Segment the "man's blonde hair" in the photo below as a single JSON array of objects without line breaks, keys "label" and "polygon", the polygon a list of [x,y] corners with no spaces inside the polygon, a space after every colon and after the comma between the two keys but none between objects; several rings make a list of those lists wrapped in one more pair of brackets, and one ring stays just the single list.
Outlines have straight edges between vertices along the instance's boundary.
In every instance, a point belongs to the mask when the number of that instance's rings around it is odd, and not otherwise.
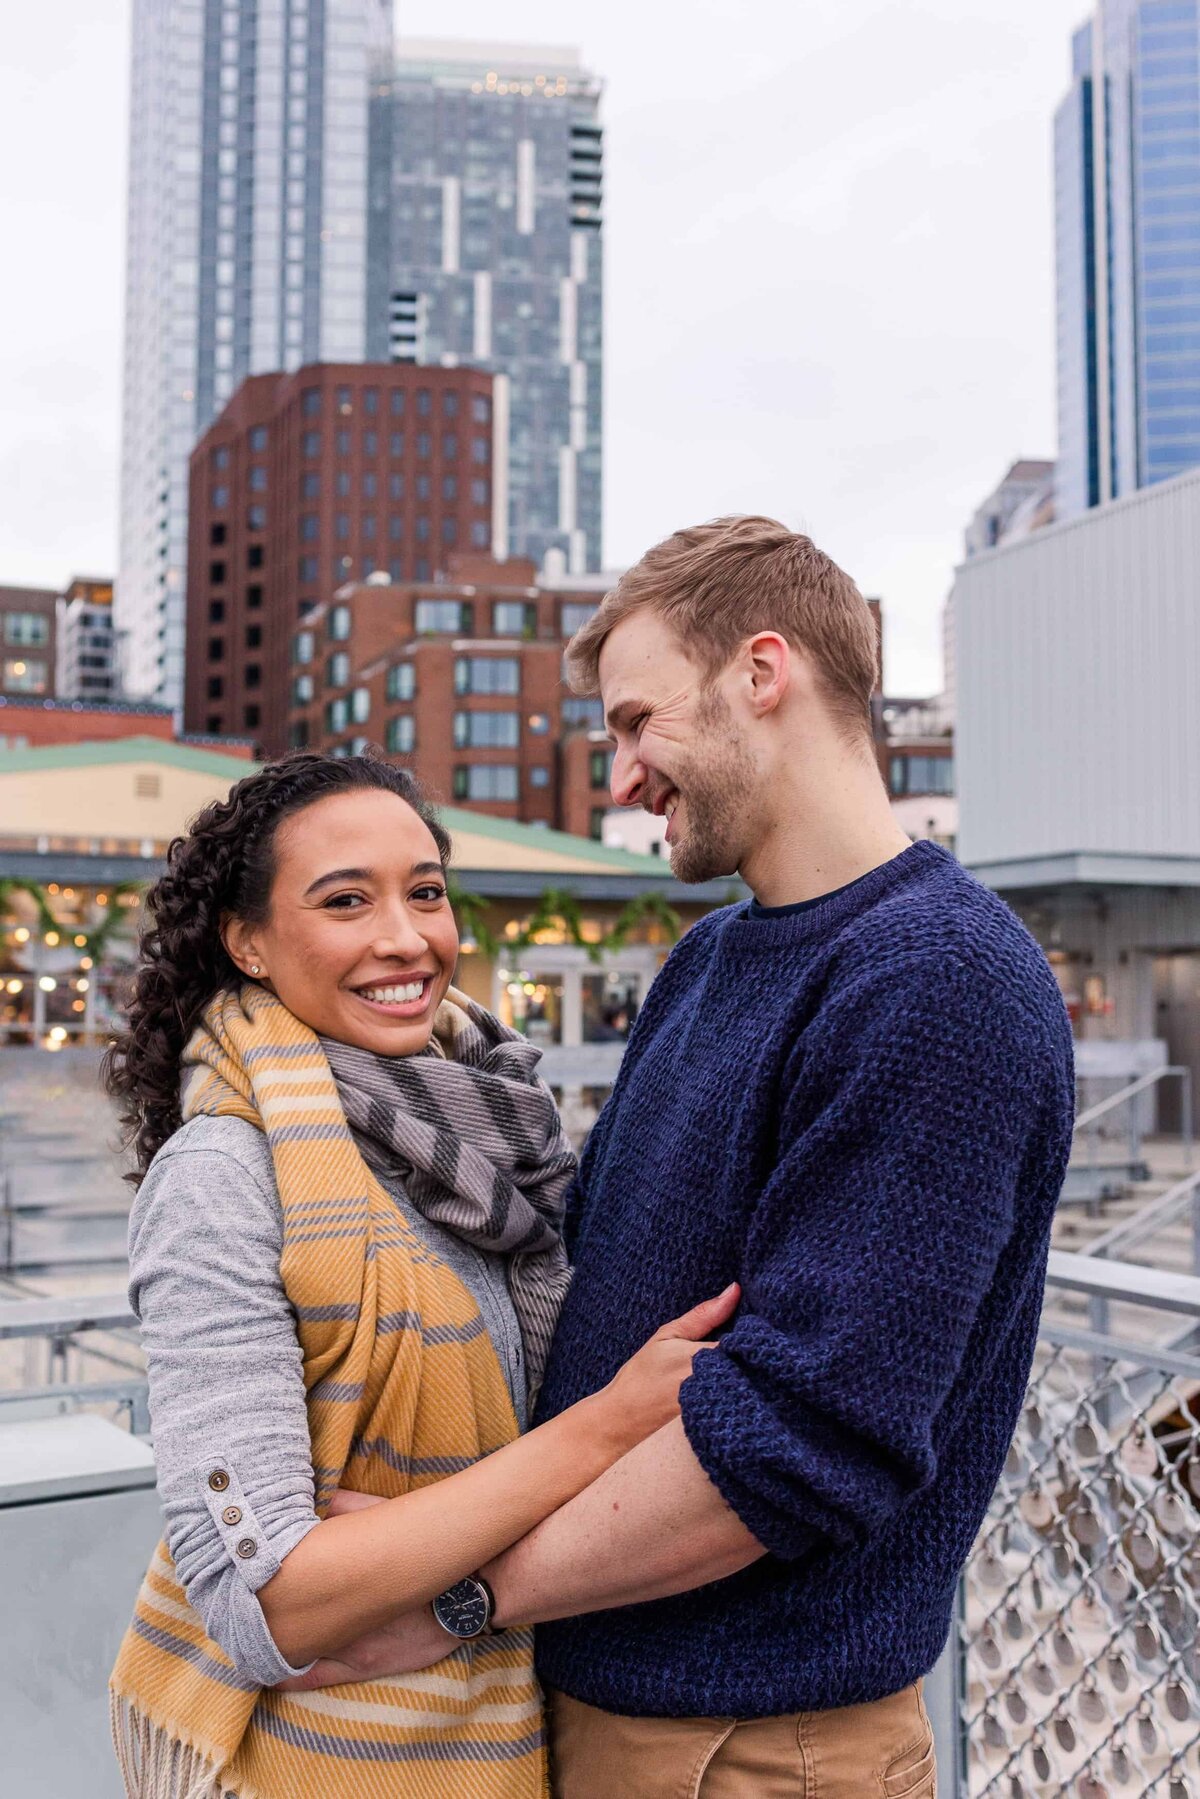
[{"label": "man's blonde hair", "polygon": [[591,619],[571,638],[566,655],[567,676],[576,693],[597,695],[601,647],[616,624],[640,608],[650,608],[669,624],[684,649],[714,678],[748,638],[762,631],[776,631],[811,658],[825,697],[851,737],[871,733],[871,700],[877,684],[879,653],[875,621],[855,582],[808,538],[765,516],[730,516],[678,531],[652,548],[620,578]]}]

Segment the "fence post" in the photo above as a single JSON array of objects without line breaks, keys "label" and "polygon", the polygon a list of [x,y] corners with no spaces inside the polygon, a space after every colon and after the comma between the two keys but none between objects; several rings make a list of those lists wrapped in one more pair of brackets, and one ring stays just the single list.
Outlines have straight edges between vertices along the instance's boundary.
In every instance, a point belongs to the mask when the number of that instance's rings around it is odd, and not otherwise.
[{"label": "fence post", "polygon": [[939,1799],[965,1799],[968,1791],[964,1709],[966,1682],[966,1643],[962,1625],[964,1613],[964,1579],[958,1583],[949,1635],[943,1652],[924,1681],[924,1699],[934,1736]]}]

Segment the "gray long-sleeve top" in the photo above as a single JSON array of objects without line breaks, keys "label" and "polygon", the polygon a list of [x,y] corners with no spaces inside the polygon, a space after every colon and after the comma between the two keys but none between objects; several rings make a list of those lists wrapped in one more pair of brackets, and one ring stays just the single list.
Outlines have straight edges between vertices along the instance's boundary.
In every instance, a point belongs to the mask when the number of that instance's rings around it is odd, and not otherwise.
[{"label": "gray long-sleeve top", "polygon": [[[139,1189],[130,1216],[130,1301],[139,1319],[147,1363],[152,1429],[167,1543],[188,1599],[240,1672],[268,1687],[299,1671],[284,1661],[272,1638],[256,1594],[317,1522],[301,1356],[294,1315],[281,1281],[282,1211],[266,1137],[250,1123],[233,1117],[199,1117],[187,1123],[158,1151]],[[525,1367],[518,1323],[508,1292],[502,1258],[477,1250],[415,1211],[399,1187],[388,1188],[422,1240],[453,1268],[475,1298],[506,1377],[521,1429],[525,1424]],[[229,1479],[209,1484],[214,1470]]]}]

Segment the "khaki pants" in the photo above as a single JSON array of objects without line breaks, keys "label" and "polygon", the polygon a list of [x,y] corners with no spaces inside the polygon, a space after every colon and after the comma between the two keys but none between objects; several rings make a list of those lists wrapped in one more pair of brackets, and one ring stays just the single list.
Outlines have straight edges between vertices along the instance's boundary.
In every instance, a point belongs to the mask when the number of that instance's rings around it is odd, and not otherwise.
[{"label": "khaki pants", "polygon": [[937,1799],[933,1739],[919,1684],[881,1701],[834,1710],[752,1720],[636,1718],[603,1712],[555,1691],[548,1692],[554,1799]]}]

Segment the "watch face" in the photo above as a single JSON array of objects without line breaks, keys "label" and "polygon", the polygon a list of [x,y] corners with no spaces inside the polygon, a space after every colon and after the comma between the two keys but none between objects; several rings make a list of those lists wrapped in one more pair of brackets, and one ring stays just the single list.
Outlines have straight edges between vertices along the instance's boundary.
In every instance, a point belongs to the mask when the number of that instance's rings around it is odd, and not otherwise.
[{"label": "watch face", "polygon": [[440,1623],[455,1636],[466,1639],[476,1636],[482,1632],[488,1623],[490,1608],[485,1591],[477,1580],[468,1577],[438,1596],[434,1603],[434,1611]]}]

